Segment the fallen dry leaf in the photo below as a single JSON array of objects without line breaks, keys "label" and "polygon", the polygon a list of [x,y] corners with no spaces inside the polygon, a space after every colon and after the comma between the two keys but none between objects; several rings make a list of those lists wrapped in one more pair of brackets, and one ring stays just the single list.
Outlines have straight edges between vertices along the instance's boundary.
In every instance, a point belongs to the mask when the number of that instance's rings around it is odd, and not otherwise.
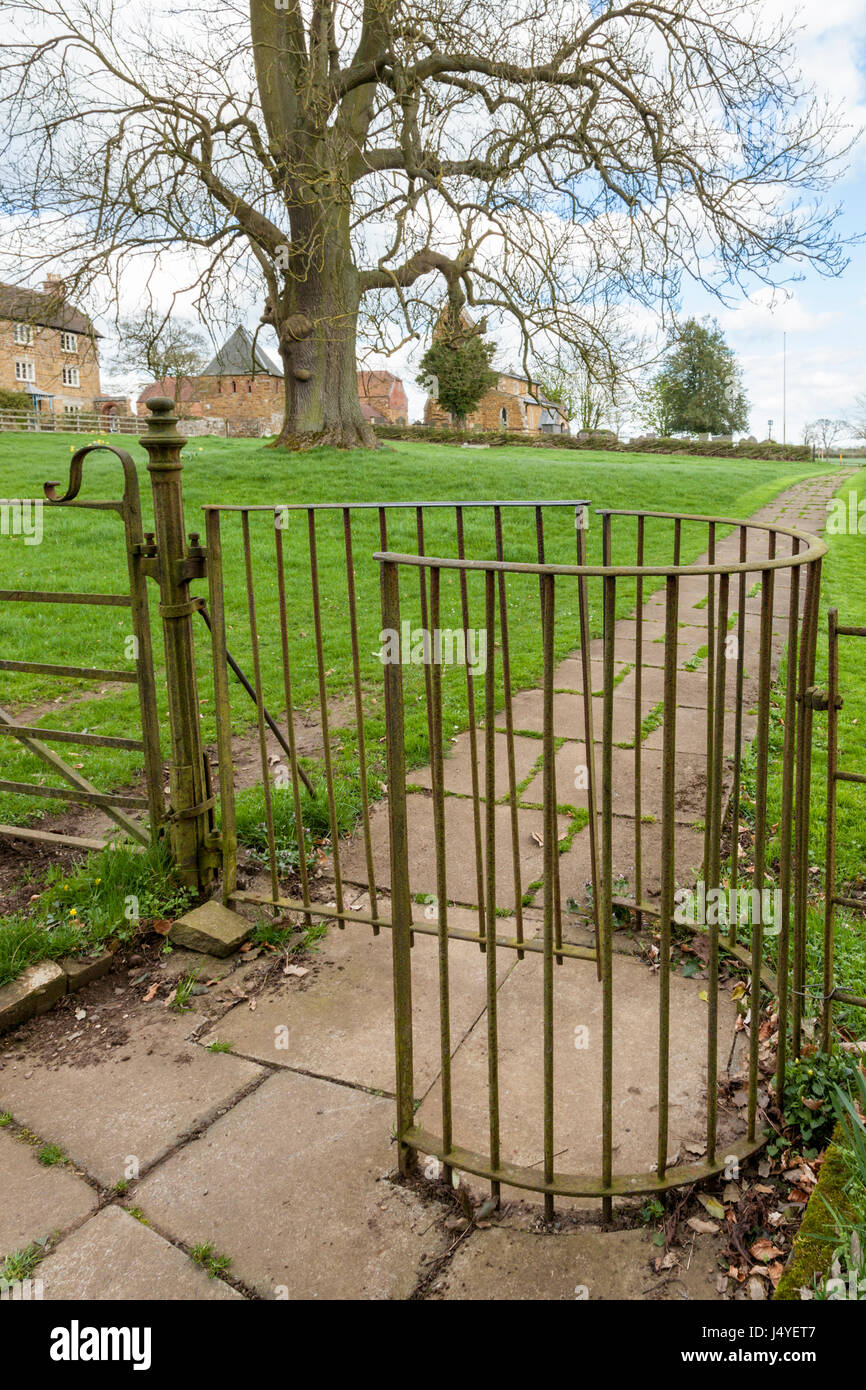
[{"label": "fallen dry leaf", "polygon": [[166,936],[173,924],[173,919],[161,919],[152,922],[152,930],[159,935]]},{"label": "fallen dry leaf", "polygon": [[718,1233],[719,1228],[716,1222],[700,1219],[702,1218],[693,1217],[688,1219],[687,1223],[688,1227],[697,1232],[703,1234],[714,1234]]},{"label": "fallen dry leaf", "polygon": [[160,987],[160,982],[157,982],[149,987],[143,998],[143,1002],[151,1002],[155,997]]},{"label": "fallen dry leaf", "polygon": [[753,1258],[763,1261],[765,1264],[778,1257],[779,1251],[777,1247],[766,1237],[762,1237],[757,1240],[749,1247],[749,1251]]}]

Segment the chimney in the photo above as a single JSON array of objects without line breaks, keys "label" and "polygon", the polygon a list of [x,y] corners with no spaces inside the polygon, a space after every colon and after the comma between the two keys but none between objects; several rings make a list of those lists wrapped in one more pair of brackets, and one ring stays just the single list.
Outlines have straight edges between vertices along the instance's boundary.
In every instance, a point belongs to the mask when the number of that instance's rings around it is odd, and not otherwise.
[{"label": "chimney", "polygon": [[49,275],[43,282],[42,288],[45,293],[51,296],[55,299],[63,300],[66,296],[66,289],[65,284],[62,278],[56,275]]}]

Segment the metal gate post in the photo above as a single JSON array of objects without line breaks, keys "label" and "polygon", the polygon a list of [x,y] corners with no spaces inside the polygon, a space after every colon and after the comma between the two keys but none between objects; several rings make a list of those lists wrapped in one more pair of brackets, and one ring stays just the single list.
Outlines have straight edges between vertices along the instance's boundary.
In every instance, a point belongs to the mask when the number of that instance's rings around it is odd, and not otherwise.
[{"label": "metal gate post", "polygon": [[159,610],[163,625],[171,748],[170,773],[170,812],[167,818],[173,859],[184,882],[202,889],[212,881],[218,859],[212,829],[214,800],[202,744],[192,622],[192,616],[205,600],[189,596],[190,581],[205,574],[204,552],[194,543],[187,547],[184,528],[181,450],[186,440],[177,432],[172,400],[158,396],[146,402],[150,414],[147,429],[140,442],[148,453],[153,497],[156,543],[147,547],[147,557],[155,561],[149,572],[158,580],[161,600]]}]

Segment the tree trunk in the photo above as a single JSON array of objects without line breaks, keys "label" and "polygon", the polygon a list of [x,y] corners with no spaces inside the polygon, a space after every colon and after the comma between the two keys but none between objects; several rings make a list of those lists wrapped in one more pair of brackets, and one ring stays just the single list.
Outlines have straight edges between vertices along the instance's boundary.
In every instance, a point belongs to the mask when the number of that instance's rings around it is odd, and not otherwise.
[{"label": "tree trunk", "polygon": [[272,446],[300,450],[323,446],[379,448],[373,429],[362,414],[357,385],[356,344],[357,317],[360,298],[357,273],[351,258],[347,218],[340,212],[328,218],[321,207],[305,218],[302,211],[292,213],[292,246],[305,249],[292,255],[278,309],[268,314],[277,330],[285,380],[285,415],[282,430]]}]

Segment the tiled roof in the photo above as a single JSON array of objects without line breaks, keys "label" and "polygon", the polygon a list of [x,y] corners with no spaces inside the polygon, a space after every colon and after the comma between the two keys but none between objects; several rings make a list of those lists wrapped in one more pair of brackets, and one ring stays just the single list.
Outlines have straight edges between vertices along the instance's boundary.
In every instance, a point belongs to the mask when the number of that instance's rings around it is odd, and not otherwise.
[{"label": "tiled roof", "polygon": [[251,375],[264,373],[271,376],[283,376],[282,371],[270,358],[258,342],[254,343],[252,337],[244,327],[238,327],[228,340],[218,351],[201,373],[202,376]]},{"label": "tiled roof", "polygon": [[95,332],[89,318],[65,300],[60,292],[49,292],[0,283],[0,319],[46,327],[97,337],[103,336]]}]

